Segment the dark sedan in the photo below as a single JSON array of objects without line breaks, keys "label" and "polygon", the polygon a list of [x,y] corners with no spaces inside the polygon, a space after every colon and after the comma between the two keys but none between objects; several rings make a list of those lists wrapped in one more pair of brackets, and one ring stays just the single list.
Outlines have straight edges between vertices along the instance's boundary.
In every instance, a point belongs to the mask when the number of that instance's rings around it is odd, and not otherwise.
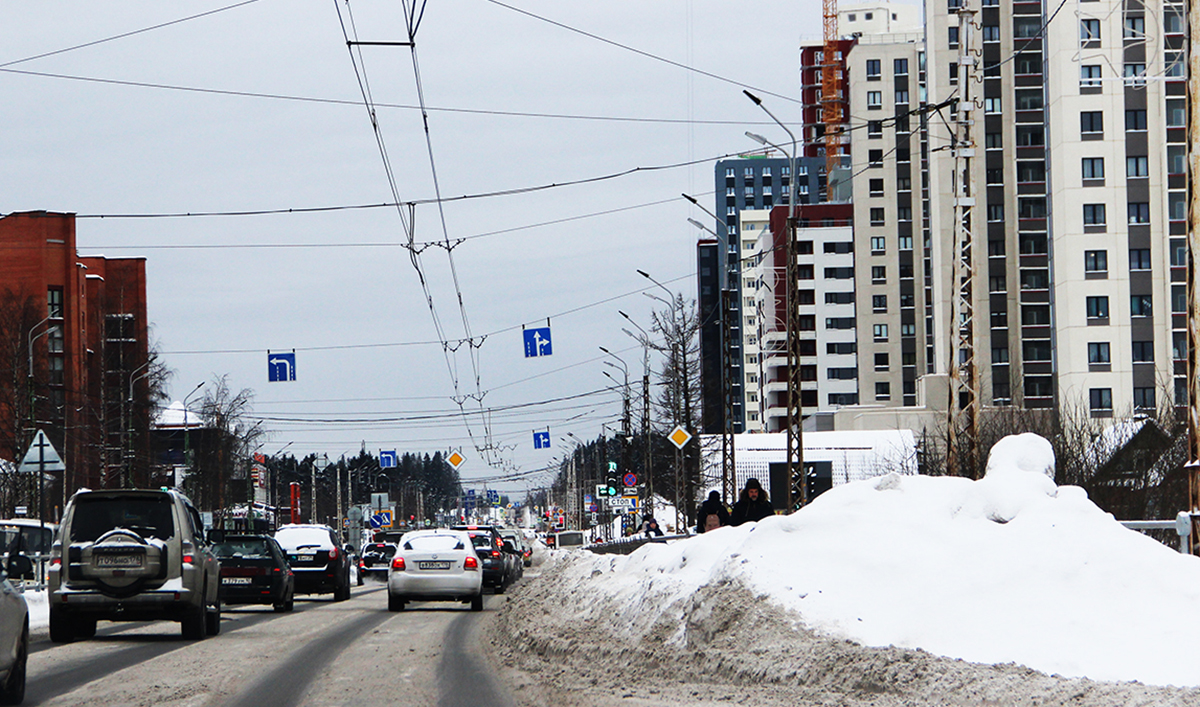
[{"label": "dark sedan", "polygon": [[227,604],[271,604],[277,612],[292,611],[294,604],[294,574],[282,549],[271,536],[257,534],[227,535],[213,547],[221,566],[220,600]]},{"label": "dark sedan", "polygon": [[396,546],[389,543],[376,542],[363,545],[360,555],[359,566],[359,577],[364,578],[368,577],[383,581],[387,580],[391,561],[396,552]]}]

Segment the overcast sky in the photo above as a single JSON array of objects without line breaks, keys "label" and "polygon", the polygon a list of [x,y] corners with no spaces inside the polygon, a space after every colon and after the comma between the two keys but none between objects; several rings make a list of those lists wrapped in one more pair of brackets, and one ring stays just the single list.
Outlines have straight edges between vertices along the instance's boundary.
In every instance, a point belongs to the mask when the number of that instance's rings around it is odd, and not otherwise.
[{"label": "overcast sky", "polygon": [[[427,452],[462,448],[464,481],[500,475],[476,453],[466,425],[446,416],[418,422],[395,419],[456,411],[455,394],[480,397],[494,412],[490,429],[511,469],[536,470],[564,450],[566,432],[591,439],[621,411],[617,393],[587,394],[608,386],[599,345],[620,353],[640,382],[641,350],[623,331],[622,309],[647,329],[653,302],[640,291],[662,294],[638,269],[694,300],[696,230],[686,218],[709,219],[679,196],[693,193],[712,209],[713,158],[757,147],[743,133],[753,129],[783,143],[787,136],[741,93],[751,85],[773,112],[799,132],[798,41],[821,34],[819,2],[688,0],[579,2],[460,0],[428,3],[418,28],[416,52],[440,194],[448,198],[605,177],[637,168],[698,163],[524,194],[417,205],[414,242],[458,245],[422,249],[418,257],[442,331],[436,329],[396,208],[342,209],[316,213],[129,218],[144,215],[340,207],[392,203],[393,194],[359,85],[366,78],[400,201],[432,200],[436,193],[410,48],[365,45],[360,64],[350,58],[342,28],[365,43],[407,39],[400,2],[211,1],[5,3],[0,8],[0,213],[41,210],[76,213],[80,254],[146,257],[151,334],[171,370],[174,399],[225,373],[233,388],[255,390],[255,410],[272,434],[263,451],[354,453],[360,448]],[[529,360],[523,355],[521,324],[543,326],[550,317],[554,355]],[[296,382],[267,382],[267,350],[297,353]],[[444,354],[438,339],[465,339],[467,325],[478,346],[474,366],[467,346]],[[532,432],[550,427],[553,449],[533,450]],[[468,427],[481,445],[485,430],[476,415]],[[499,485],[508,492],[526,489],[525,481]],[[278,418],[349,421],[296,423]]]}]

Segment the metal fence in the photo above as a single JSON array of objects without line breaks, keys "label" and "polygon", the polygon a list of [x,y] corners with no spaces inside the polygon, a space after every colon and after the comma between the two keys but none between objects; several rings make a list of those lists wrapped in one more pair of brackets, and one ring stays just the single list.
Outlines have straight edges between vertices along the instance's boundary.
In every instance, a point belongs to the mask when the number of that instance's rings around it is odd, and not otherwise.
[{"label": "metal fence", "polygon": [[1192,516],[1188,512],[1180,511],[1174,520],[1142,520],[1118,521],[1127,528],[1142,531],[1167,545],[1174,544],[1167,541],[1172,531],[1177,541],[1177,549],[1184,554],[1188,554],[1188,541],[1192,526]]}]

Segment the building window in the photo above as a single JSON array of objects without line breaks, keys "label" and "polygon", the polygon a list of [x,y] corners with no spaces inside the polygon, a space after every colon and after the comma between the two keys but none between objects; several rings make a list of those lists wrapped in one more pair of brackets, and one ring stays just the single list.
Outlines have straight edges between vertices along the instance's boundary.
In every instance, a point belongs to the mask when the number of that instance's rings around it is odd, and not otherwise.
[{"label": "building window", "polygon": [[1100,19],[1087,18],[1080,21],[1080,40],[1084,42],[1098,42],[1101,38],[1101,34]]},{"label": "building window", "polygon": [[982,29],[982,40],[985,42],[1000,42],[1000,27],[997,25],[984,25]]},{"label": "building window", "polygon": [[901,337],[914,337],[916,334],[916,325],[911,323],[906,324],[902,323],[901,326]]},{"label": "building window", "polygon": [[1148,176],[1148,156],[1127,156],[1127,177],[1133,178],[1144,177]]},{"label": "building window", "polygon": [[1107,272],[1107,250],[1090,250],[1084,252],[1085,258],[1085,271],[1090,272]]},{"label": "building window", "polygon": [[1027,305],[1021,307],[1021,317],[1023,326],[1048,326],[1050,323],[1050,314],[1048,305]]},{"label": "building window", "polygon": [[893,70],[895,75],[899,76],[908,74],[908,59],[906,58],[893,59]]},{"label": "building window", "polygon": [[1150,223],[1150,217],[1149,204],[1146,202],[1132,202],[1127,205],[1128,215],[1128,224],[1146,224]]},{"label": "building window", "polygon": [[875,284],[881,284],[886,282],[886,266],[872,266],[871,271],[872,282]]},{"label": "building window", "polygon": [[1135,387],[1133,390],[1133,402],[1135,410],[1152,410],[1156,408],[1155,393],[1154,387]]},{"label": "building window", "polygon": [[994,347],[992,350],[992,364],[1005,364],[1009,362],[1009,349],[1006,347]]},{"label": "building window", "polygon": [[1112,392],[1110,388],[1094,388],[1089,390],[1090,409],[1094,412],[1100,411],[1107,412],[1112,412]]},{"label": "building window", "polygon": [[753,179],[754,175],[754,169],[750,167],[746,167],[743,171],[743,175],[745,179]]},{"label": "building window", "polygon": [[1132,361],[1136,363],[1141,362],[1153,362],[1154,358],[1153,341],[1134,341],[1132,344]]},{"label": "building window", "polygon": [[1106,211],[1105,204],[1083,204],[1083,220],[1085,225],[1105,225],[1106,221]]},{"label": "building window", "polygon": [[1082,65],[1080,71],[1080,87],[1101,87],[1102,71],[1101,65]]},{"label": "building window", "polygon": [[895,103],[899,105],[909,104],[909,91],[905,89],[899,89],[895,91]]},{"label": "building window", "polygon": [[1004,207],[1003,203],[997,203],[995,204],[989,203],[987,207],[987,220],[990,222],[1000,222],[1004,221]]},{"label": "building window", "polygon": [[1123,69],[1123,75],[1126,85],[1145,85],[1146,67],[1144,63],[1125,63]]},{"label": "building window", "polygon": [[64,349],[64,334],[62,326],[52,326],[48,328],[47,340],[48,342],[48,349],[50,353],[63,353]]},{"label": "building window", "polygon": [[875,342],[886,342],[888,338],[888,324],[873,324],[873,337]]},{"label": "building window", "polygon": [[54,319],[59,319],[63,318],[63,292],[62,288],[48,288],[47,293],[48,317]]},{"label": "building window", "polygon": [[[996,132],[985,133],[985,149],[1003,149],[1002,133]],[[998,108],[996,112],[999,112]]]},{"label": "building window", "polygon": [[989,292],[994,293],[1002,293],[1007,291],[1006,282],[1006,277],[1003,275],[989,276]]},{"label": "building window", "polygon": [[956,48],[959,43],[959,27],[955,26],[950,26],[948,29],[948,43],[950,48]]},{"label": "building window", "polygon": [[1040,17],[1032,16],[1016,16],[1013,21],[1014,37],[1020,39],[1030,39],[1040,36],[1042,32],[1042,23]]},{"label": "building window", "polygon": [[1109,305],[1107,296],[1090,296],[1086,298],[1086,308],[1087,318],[1092,319],[1107,319],[1109,316]]},{"label": "building window", "polygon": [[868,109],[878,109],[882,107],[882,91],[867,91],[867,105]]},{"label": "building window", "polygon": [[1090,157],[1088,158],[1082,158],[1082,178],[1085,180],[1104,180],[1104,161],[1102,157]]},{"label": "building window", "polygon": [[870,243],[872,254],[883,254],[885,251],[885,245],[886,239],[882,236],[871,236]]},{"label": "building window", "polygon": [[1124,26],[1123,39],[1145,39],[1145,19],[1141,16],[1128,16],[1124,18]]},{"label": "building window", "polygon": [[1044,106],[1044,99],[1042,90],[1040,89],[1019,89],[1015,91],[1015,100],[1016,110],[1022,111],[1031,110],[1041,110]]},{"label": "building window", "polygon": [[897,220],[900,222],[912,222],[912,207],[902,206],[897,208]]},{"label": "building window", "polygon": [[1132,317],[1148,317],[1152,316],[1152,296],[1148,294],[1140,294],[1136,295],[1131,295],[1130,313]]},{"label": "building window", "polygon": [[886,313],[887,309],[887,295],[872,295],[872,305],[874,313]]},{"label": "building window", "polygon": [[870,219],[871,226],[882,226],[885,222],[885,208],[875,207],[870,209],[869,213]]},{"label": "building window", "polygon": [[876,371],[888,371],[890,366],[888,353],[876,353],[874,356],[874,367]]},{"label": "building window", "polygon": [[1130,266],[1130,270],[1151,270],[1150,249],[1129,249]]},{"label": "building window", "polygon": [[1001,99],[998,97],[985,97],[984,102],[984,107],[985,113],[992,114],[1001,113]]},{"label": "building window", "polygon": [[883,163],[883,151],[879,149],[873,149],[868,151],[868,159],[870,167],[881,167]]},{"label": "building window", "polygon": [[1088,344],[1088,358],[1089,364],[1106,364],[1110,363],[1110,346],[1109,342],[1092,342]]},{"label": "building window", "polygon": [[913,250],[913,240],[912,236],[898,236],[898,246],[899,250]]},{"label": "building window", "polygon": [[869,80],[879,80],[881,76],[881,61],[878,59],[870,59],[866,61],[866,75]]},{"label": "building window", "polygon": [[49,378],[49,383],[52,385],[61,386],[65,384],[65,375],[64,371],[65,365],[65,361],[63,356],[48,356]]},{"label": "building window", "polygon": [[1031,362],[1047,362],[1052,360],[1052,349],[1050,341],[1046,339],[1033,340],[1025,341],[1023,345],[1023,355],[1025,360]]},{"label": "building window", "polygon": [[1081,133],[1088,134],[1103,134],[1103,111],[1086,111],[1080,113],[1081,121]]},{"label": "building window", "polygon": [[1147,131],[1147,111],[1144,109],[1131,109],[1125,111],[1125,129],[1130,132],[1143,131]]},{"label": "building window", "polygon": [[883,121],[868,121],[867,125],[868,135],[869,138],[881,138],[883,133]]},{"label": "building window", "polygon": [[890,400],[890,382],[876,382],[875,387],[875,398],[877,401]]},{"label": "building window", "polygon": [[869,179],[869,194],[872,196],[883,196],[884,192],[884,179]]}]

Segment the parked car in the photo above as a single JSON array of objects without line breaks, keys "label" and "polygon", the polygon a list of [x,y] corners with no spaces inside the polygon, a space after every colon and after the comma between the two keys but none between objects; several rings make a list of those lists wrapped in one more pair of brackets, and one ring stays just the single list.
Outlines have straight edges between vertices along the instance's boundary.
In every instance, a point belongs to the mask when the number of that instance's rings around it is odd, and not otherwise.
[{"label": "parked car", "polygon": [[37,519],[19,518],[13,519],[0,520],[0,548],[6,548],[10,547],[18,534],[22,537],[21,549],[27,556],[31,557],[35,555],[48,554],[53,543],[58,527],[55,523],[43,523]]},{"label": "parked car", "polygon": [[401,611],[408,601],[458,601],[469,604],[472,611],[481,611],[483,607],[482,587],[483,575],[480,561],[471,536],[465,531],[432,529],[411,531],[401,538],[390,565],[387,580],[389,611]]},{"label": "parked car", "polygon": [[506,528],[499,531],[503,539],[511,543],[516,551],[519,562],[517,564],[517,579],[523,577],[523,568],[532,565],[532,549],[524,535],[519,529],[512,529]]},{"label": "parked car", "polygon": [[222,602],[226,604],[271,604],[276,612],[292,611],[294,607],[294,574],[287,560],[287,556],[274,538],[266,534],[233,533],[220,533],[215,539],[213,550],[220,562],[221,590]]},{"label": "parked car", "polygon": [[382,542],[364,543],[360,554],[359,569],[359,576],[364,578],[368,577],[386,582],[392,558],[396,552],[396,546],[390,543]]},{"label": "parked car", "polygon": [[13,705],[20,704],[24,698],[26,679],[26,669],[29,646],[29,614],[24,595],[13,587],[9,579],[33,579],[33,564],[23,553],[13,550],[0,568],[0,704]]},{"label": "parked car", "polygon": [[201,516],[183,494],[174,490],[81,490],[72,497],[66,508],[58,537],[51,549],[48,582],[50,638],[56,643],[94,636],[97,620],[124,621],[168,620],[180,622],[184,638],[195,640],[220,632],[220,566],[204,534]]},{"label": "parked car", "polygon": [[335,531],[327,525],[289,524],[281,527],[276,531],[275,538],[285,552],[294,573],[295,592],[301,594],[319,594],[332,593],[334,602],[350,599],[351,588],[349,555],[341,548]]},{"label": "parked car", "polygon": [[497,529],[491,526],[462,525],[452,527],[453,530],[461,530],[468,534],[483,565],[482,577],[484,585],[491,587],[496,594],[502,594],[516,578],[515,563],[515,549],[507,553],[504,548],[504,541]]}]

